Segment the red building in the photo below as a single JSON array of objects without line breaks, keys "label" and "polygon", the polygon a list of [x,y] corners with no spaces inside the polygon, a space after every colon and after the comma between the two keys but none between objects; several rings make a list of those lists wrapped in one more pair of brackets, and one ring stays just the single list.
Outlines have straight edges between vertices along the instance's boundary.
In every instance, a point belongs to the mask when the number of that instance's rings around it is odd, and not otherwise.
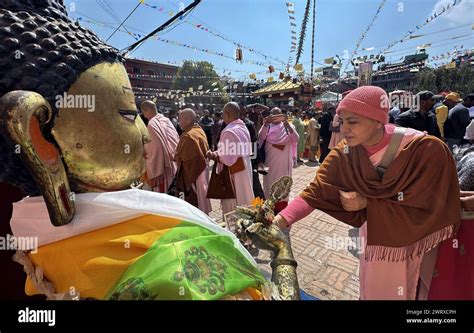
[{"label": "red building", "polygon": [[175,101],[166,98],[167,93],[172,87],[173,80],[177,73],[179,67],[171,65],[135,59],[125,59],[125,65],[136,99],[137,106],[139,107],[142,101],[146,99],[155,100],[158,108],[163,111],[171,109],[175,107]]}]

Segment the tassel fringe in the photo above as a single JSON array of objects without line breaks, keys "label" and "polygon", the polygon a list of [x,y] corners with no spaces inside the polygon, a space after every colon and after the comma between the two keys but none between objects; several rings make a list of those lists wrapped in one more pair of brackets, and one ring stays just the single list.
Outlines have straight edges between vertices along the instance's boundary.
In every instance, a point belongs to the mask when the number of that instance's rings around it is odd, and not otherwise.
[{"label": "tassel fringe", "polygon": [[453,236],[454,235],[458,225],[450,225],[439,230],[408,246],[398,247],[391,247],[376,245],[367,245],[365,251],[365,259],[368,261],[379,261],[402,262],[408,259],[412,259],[415,257],[423,255],[435,247],[441,242]]}]

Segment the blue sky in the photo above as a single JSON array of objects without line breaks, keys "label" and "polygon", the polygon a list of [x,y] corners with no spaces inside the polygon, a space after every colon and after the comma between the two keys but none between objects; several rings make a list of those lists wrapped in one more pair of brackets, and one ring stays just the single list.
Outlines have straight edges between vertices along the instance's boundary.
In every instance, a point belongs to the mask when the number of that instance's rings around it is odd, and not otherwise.
[{"label": "blue sky", "polygon": [[[261,53],[287,63],[290,54],[291,38],[289,15],[286,4],[290,0],[203,0],[186,19],[190,23],[182,22],[159,37],[234,57],[236,45],[193,26],[199,24],[235,42],[257,50]],[[414,29],[434,13],[455,0],[386,0],[377,18],[360,45],[359,55],[376,54],[390,43],[403,37],[410,30],[416,30],[415,34],[433,34],[395,45],[390,51],[401,51],[386,54],[387,61],[396,61],[405,55],[415,53],[417,45],[431,43],[432,47],[427,49],[430,57],[452,51],[457,46],[463,45],[463,49],[474,47],[474,0],[464,0],[419,30]],[[357,42],[373,18],[382,0],[316,0],[315,59],[322,63],[322,59],[338,55],[342,57],[345,51],[350,54],[354,51]],[[256,73],[259,80],[271,76],[267,69],[270,64],[276,68],[275,79],[284,65],[243,48],[243,59],[264,62],[264,66],[245,63],[241,64],[231,59],[202,52],[160,41],[150,39],[130,56],[165,63],[170,62],[179,64],[184,60],[206,60],[214,64],[219,74],[230,73],[232,77],[242,80],[247,79],[250,73]],[[94,30],[102,39],[106,40],[117,26],[116,19],[123,20],[139,2],[139,0],[64,0],[70,15],[74,19],[82,18],[82,25]],[[177,12],[181,2],[186,6],[193,0],[143,0],[148,6],[141,4],[124,25],[131,32],[142,34],[150,32],[170,18],[170,11]],[[310,71],[312,20],[310,16],[304,50],[300,60],[306,73]],[[108,42],[116,48],[122,49],[136,41],[128,33],[118,31]],[[306,0],[293,0],[295,12],[296,31],[298,37],[305,8]],[[369,52],[361,49],[370,47],[376,47]],[[434,63],[446,63],[448,58]],[[102,7],[109,4],[107,11]],[[466,35],[455,40],[451,38]],[[116,17],[111,16],[111,8]],[[101,24],[87,22],[92,20]],[[435,33],[447,29],[452,30]],[[314,66],[321,67],[321,63]]]}]

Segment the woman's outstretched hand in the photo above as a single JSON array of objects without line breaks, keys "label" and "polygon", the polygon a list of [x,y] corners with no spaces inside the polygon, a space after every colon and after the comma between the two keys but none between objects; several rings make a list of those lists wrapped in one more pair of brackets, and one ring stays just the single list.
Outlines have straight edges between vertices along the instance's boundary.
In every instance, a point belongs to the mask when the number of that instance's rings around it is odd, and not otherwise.
[{"label": "woman's outstretched hand", "polygon": [[288,228],[288,224],[286,220],[281,216],[280,215],[276,215],[273,220],[272,223],[272,224],[277,226],[282,230]]}]

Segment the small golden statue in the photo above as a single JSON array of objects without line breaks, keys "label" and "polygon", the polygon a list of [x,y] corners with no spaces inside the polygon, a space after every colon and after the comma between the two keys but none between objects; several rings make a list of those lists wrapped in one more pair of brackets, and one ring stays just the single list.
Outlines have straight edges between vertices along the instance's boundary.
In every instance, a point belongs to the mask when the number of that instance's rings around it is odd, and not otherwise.
[{"label": "small golden statue", "polygon": [[271,250],[275,255],[275,259],[271,262],[272,272],[272,280],[278,288],[278,297],[284,300],[300,300],[296,268],[297,264],[292,252],[289,237],[284,233],[277,226],[272,224],[275,204],[289,195],[292,184],[292,179],[285,175],[272,185],[269,198],[264,201],[256,197],[251,207],[238,206],[235,211],[230,213],[225,216],[226,222],[229,227],[244,244],[253,244],[258,248]]}]

